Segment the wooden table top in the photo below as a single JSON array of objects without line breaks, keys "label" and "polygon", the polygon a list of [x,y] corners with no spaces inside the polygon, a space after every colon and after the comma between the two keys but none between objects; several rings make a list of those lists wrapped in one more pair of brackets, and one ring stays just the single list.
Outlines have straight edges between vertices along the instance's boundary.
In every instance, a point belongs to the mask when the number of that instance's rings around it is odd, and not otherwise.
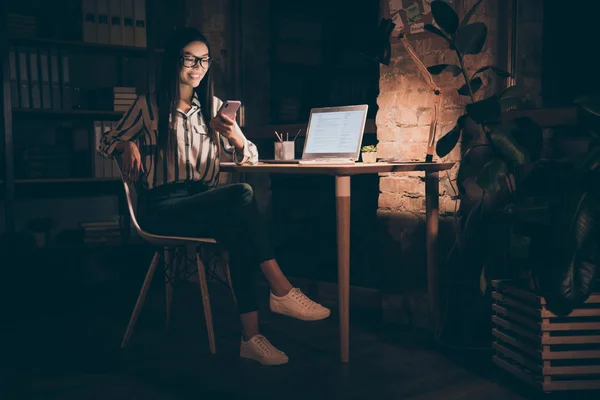
[{"label": "wooden table top", "polygon": [[282,164],[260,163],[253,165],[237,165],[234,163],[221,162],[221,170],[225,172],[251,172],[274,173],[297,174],[345,175],[350,175],[399,172],[413,172],[417,171],[432,172],[444,171],[452,168],[455,163],[419,162],[393,163],[384,162],[370,163],[357,163],[353,165],[326,165],[320,164],[316,165],[306,164]]}]

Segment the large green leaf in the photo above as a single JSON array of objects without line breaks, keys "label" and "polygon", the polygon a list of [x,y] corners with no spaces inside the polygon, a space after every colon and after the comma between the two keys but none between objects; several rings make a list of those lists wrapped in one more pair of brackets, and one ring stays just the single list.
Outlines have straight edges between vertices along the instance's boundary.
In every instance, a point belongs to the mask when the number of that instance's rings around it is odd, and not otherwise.
[{"label": "large green leaf", "polygon": [[514,134],[518,128],[515,124],[508,122],[493,127],[490,136],[492,143],[506,160],[512,163],[521,164],[528,162],[530,159],[527,149],[516,139]]},{"label": "large green leaf", "polygon": [[461,20],[460,27],[461,27],[465,26],[469,24],[470,20],[475,13],[480,4],[481,4],[482,0],[478,0],[469,10],[465,15],[465,16],[462,21]]},{"label": "large green leaf", "polygon": [[439,64],[428,67],[427,66],[427,70],[432,74],[430,75],[438,75],[447,70],[448,72],[452,72],[454,77],[455,76],[459,75],[462,71],[462,70],[459,66],[450,64]]},{"label": "large green leaf", "polygon": [[483,48],[484,45],[487,38],[487,26],[481,22],[474,22],[458,29],[455,41],[458,51],[463,54],[479,54]]},{"label": "large green leaf", "polygon": [[452,151],[459,141],[462,128],[457,124],[447,133],[439,139],[436,145],[436,153],[440,159],[444,157]]},{"label": "large green leaf", "polygon": [[499,188],[499,179],[506,174],[507,168],[506,164],[502,159],[498,158],[494,158],[487,163],[483,168],[477,177],[476,182],[479,187],[483,190],[487,192],[496,192]]},{"label": "large green leaf", "polygon": [[475,94],[481,87],[483,83],[481,78],[480,77],[476,77],[470,81],[468,86],[466,83],[458,89],[458,93],[463,96],[470,96],[469,86],[470,85],[472,93]]},{"label": "large green leaf", "polygon": [[499,95],[501,107],[502,111],[506,111],[516,106],[520,106],[528,96],[528,92],[527,88],[521,85],[516,85],[510,87],[506,89]]},{"label": "large green leaf", "polygon": [[567,314],[574,308],[579,306],[587,299],[594,289],[594,284],[599,274],[597,267],[600,241],[600,199],[594,194],[586,192],[581,194],[574,207],[563,207],[564,210],[570,212],[572,216],[569,220],[563,218],[560,222],[568,222],[568,224],[557,223],[556,228],[559,233],[557,237],[557,245],[548,258],[551,267],[549,271],[543,271],[539,277],[542,293],[548,302],[549,309],[558,314]]},{"label": "large green leaf", "polygon": [[512,131],[517,141],[524,146],[529,156],[530,161],[536,161],[540,159],[544,140],[542,127],[529,117],[520,117],[514,119],[509,124],[515,128]]},{"label": "large green leaf", "polygon": [[459,193],[463,194],[465,193],[465,189],[463,184],[466,179],[470,177],[475,177],[478,171],[471,162],[463,157],[463,160],[461,160],[457,173],[456,180],[457,187],[459,191]]},{"label": "large green leaf", "polygon": [[454,35],[459,25],[459,19],[456,13],[452,7],[445,2],[441,1],[433,1],[431,4],[432,15],[436,23],[446,32],[451,35]]},{"label": "large green leaf", "polygon": [[435,26],[431,24],[425,24],[424,26],[424,30],[428,31],[434,34],[443,38],[449,43],[451,48],[453,49],[454,45],[454,44],[451,38],[450,38],[445,34],[438,28]]},{"label": "large green leaf", "polygon": [[492,66],[486,66],[479,68],[473,75],[473,76],[491,69],[497,76],[507,78],[505,77],[509,77],[512,75],[510,73],[499,68]]},{"label": "large green leaf", "polygon": [[577,97],[574,101],[574,103],[580,106],[583,110],[596,117],[600,117],[600,94],[588,94]]},{"label": "large green leaf", "polygon": [[600,148],[597,147],[590,150],[581,161],[578,165],[578,170],[584,173],[594,171],[600,166]]},{"label": "large green leaf", "polygon": [[498,96],[494,95],[482,100],[472,103],[466,104],[466,112],[475,122],[480,124],[499,121],[501,119],[502,113],[501,107]]}]

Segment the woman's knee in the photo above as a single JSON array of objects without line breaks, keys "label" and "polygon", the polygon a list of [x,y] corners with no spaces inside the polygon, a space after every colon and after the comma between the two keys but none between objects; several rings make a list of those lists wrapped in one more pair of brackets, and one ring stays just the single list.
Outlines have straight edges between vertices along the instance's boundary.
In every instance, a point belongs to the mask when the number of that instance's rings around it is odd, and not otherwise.
[{"label": "woman's knee", "polygon": [[246,183],[237,183],[235,184],[234,184],[240,200],[243,206],[244,205],[248,205],[252,203],[254,199],[254,192],[252,186]]}]

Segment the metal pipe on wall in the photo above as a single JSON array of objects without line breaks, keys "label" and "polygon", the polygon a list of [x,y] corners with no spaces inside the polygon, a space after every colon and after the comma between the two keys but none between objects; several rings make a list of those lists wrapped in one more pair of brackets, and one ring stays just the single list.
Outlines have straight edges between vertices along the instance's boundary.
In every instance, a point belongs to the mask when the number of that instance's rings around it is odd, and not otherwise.
[{"label": "metal pipe on wall", "polygon": [[510,40],[509,63],[511,76],[509,80],[511,87],[517,83],[518,69],[518,36],[519,14],[519,0],[513,0],[511,10],[511,27]]}]

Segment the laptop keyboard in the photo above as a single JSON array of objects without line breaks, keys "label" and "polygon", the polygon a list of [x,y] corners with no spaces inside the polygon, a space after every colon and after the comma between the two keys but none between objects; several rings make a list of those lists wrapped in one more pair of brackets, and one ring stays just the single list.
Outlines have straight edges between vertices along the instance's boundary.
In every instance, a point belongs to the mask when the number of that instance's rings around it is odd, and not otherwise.
[{"label": "laptop keyboard", "polygon": [[300,164],[318,165],[321,164],[331,165],[333,164],[338,165],[342,164],[343,165],[351,165],[355,164],[355,161],[348,159],[319,159],[317,160],[300,160],[299,163]]}]

